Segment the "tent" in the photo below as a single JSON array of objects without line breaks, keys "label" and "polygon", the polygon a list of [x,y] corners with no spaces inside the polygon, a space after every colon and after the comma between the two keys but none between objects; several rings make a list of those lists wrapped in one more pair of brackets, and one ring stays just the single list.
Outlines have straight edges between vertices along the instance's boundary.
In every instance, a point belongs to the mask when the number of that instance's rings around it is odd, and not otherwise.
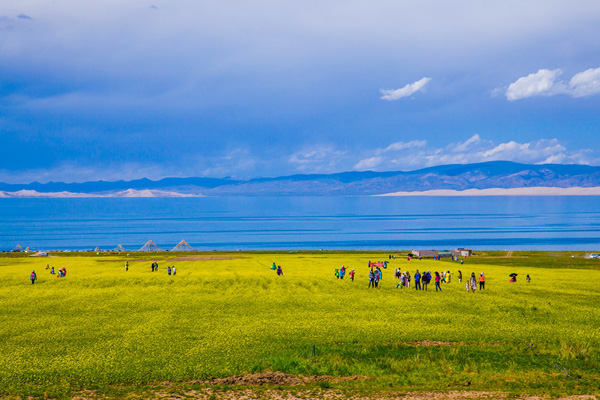
[{"label": "tent", "polygon": [[158,252],[163,251],[160,247],[155,244],[152,240],[150,240],[138,251],[145,252]]},{"label": "tent", "polygon": [[113,250],[113,251],[122,252],[126,251],[124,247],[120,244],[118,244]]},{"label": "tent", "polygon": [[11,251],[14,252],[23,252],[23,248],[20,244],[16,244],[18,245]]},{"label": "tent", "polygon": [[185,240],[181,240],[172,250],[172,251],[177,252],[185,252],[194,251],[194,250]]}]

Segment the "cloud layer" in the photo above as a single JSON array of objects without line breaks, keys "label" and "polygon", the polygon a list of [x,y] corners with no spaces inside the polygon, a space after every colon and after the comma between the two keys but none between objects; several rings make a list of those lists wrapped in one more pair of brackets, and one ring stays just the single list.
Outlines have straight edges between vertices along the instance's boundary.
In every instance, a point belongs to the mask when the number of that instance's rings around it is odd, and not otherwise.
[{"label": "cloud layer", "polygon": [[[542,0],[489,0],[484,4],[470,0],[386,1],[300,0],[247,2],[242,0],[212,1],[160,0],[152,2],[3,0],[0,18],[0,180],[75,180],[178,176],[234,176],[242,178],[357,169],[413,169],[437,163],[492,159],[502,157],[539,162],[548,159],[589,162],[595,153],[580,153],[581,148],[600,149],[598,121],[600,102],[572,100],[589,98],[599,91],[600,41],[589,39],[600,36],[600,2],[580,0],[549,2]],[[513,103],[490,98],[488,92],[500,82],[507,83],[500,93],[507,93]],[[534,96],[555,96],[547,109],[534,102],[516,101]],[[478,137],[467,138],[479,131],[494,143]],[[453,149],[447,149],[449,141],[459,141]]]},{"label": "cloud layer", "polygon": [[546,69],[542,69],[525,77],[520,78],[509,86],[505,93],[506,97],[509,101],[513,101],[526,98],[540,96],[551,96],[559,94],[565,94],[577,98],[591,96],[600,93],[600,68],[586,70],[574,75],[568,83],[557,79],[564,73],[561,69],[550,70]]},{"label": "cloud layer", "polygon": [[362,159],[355,163],[353,169],[358,170],[375,170],[379,171],[392,170],[410,170],[432,166],[448,164],[462,164],[504,160],[532,164],[560,163],[569,164],[597,164],[599,161],[592,150],[588,149],[569,150],[556,139],[545,139],[529,142],[518,142],[513,140],[500,143],[482,139],[479,135],[475,134],[464,142],[451,143],[443,147],[429,147],[425,141],[412,141],[396,148],[396,143],[385,148],[368,151]]}]

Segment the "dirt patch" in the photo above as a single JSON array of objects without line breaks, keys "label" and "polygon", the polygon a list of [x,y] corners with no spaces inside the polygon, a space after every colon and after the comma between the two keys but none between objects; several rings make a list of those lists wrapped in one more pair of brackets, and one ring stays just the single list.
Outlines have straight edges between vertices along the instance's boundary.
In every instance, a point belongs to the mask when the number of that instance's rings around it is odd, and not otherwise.
[{"label": "dirt patch", "polygon": [[412,342],[411,344],[415,346],[422,346],[426,347],[435,346],[445,346],[460,345],[463,343],[453,342],[440,341],[430,340],[424,340],[420,341]]},{"label": "dirt patch", "polygon": [[369,379],[366,377],[361,377],[357,375],[347,377],[313,376],[293,375],[275,371],[266,371],[261,373],[247,374],[215,379],[207,381],[199,382],[200,383],[212,385],[227,385],[258,386],[269,385],[276,386],[295,386],[318,382],[337,382]]},{"label": "dirt patch", "polygon": [[38,252],[34,254],[29,255],[31,256],[29,257],[42,257],[46,258],[47,257],[52,258],[57,257],[56,255],[52,255],[47,253],[44,255],[42,255],[42,252]]},{"label": "dirt patch", "polygon": [[[466,345],[466,343],[460,342],[453,342],[430,340],[420,340],[422,341],[404,342],[380,342],[375,344],[381,345],[396,346],[421,346],[425,347],[434,346],[459,346]],[[340,342],[335,344],[335,346],[350,345],[362,345],[365,343],[358,342],[348,343]],[[372,343],[368,343],[368,345],[372,345]]]},{"label": "dirt patch", "polygon": [[[516,396],[501,392],[472,391],[430,392],[412,392],[406,393],[396,392],[374,393],[367,395],[353,394],[346,391],[331,389],[305,389],[294,391],[270,389],[262,390],[246,389],[221,391],[208,388],[199,390],[191,390],[183,393],[187,399],[249,400],[254,399],[289,400],[310,400],[314,399],[329,400],[447,400],[474,400],[497,399],[506,400],[510,399],[517,400],[597,400],[597,396],[585,395],[578,395],[555,398],[540,396]],[[181,399],[183,396],[164,393],[155,393],[159,397],[165,399]]]}]

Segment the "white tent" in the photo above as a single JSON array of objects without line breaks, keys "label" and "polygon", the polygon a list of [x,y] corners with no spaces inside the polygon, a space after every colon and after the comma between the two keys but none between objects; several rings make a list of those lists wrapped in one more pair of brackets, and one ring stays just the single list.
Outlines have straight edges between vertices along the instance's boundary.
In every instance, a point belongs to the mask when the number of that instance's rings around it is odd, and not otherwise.
[{"label": "white tent", "polygon": [[124,247],[120,244],[118,244],[113,250],[113,251],[122,252],[126,251]]},{"label": "white tent", "polygon": [[158,252],[163,251],[160,247],[155,244],[152,240],[150,240],[138,251],[145,252]]},{"label": "white tent", "polygon": [[174,252],[185,252],[194,251],[194,250],[185,240],[181,240],[172,250]]}]

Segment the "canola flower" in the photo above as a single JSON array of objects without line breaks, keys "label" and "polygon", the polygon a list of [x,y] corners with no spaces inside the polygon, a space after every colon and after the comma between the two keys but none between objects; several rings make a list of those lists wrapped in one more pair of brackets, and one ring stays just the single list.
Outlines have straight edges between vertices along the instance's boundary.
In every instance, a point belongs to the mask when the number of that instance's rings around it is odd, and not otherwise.
[{"label": "canola flower", "polygon": [[[395,259],[390,262],[378,289],[368,289],[367,262],[376,257],[369,253],[295,254],[235,253],[228,259],[213,260],[161,261],[159,272],[150,272],[150,261],[130,261],[127,273],[124,268],[125,258],[115,256],[0,259],[3,283],[0,287],[0,338],[0,395],[38,395],[49,391],[57,395],[74,390],[124,384],[206,379],[268,369],[297,374],[360,375],[378,377],[408,387],[428,374],[434,376],[433,382],[446,382],[444,373],[461,377],[486,376],[488,384],[516,375],[521,388],[546,378],[553,359],[571,363],[571,368],[579,368],[582,386],[598,377],[600,326],[599,270],[548,269],[479,264],[474,271],[486,270],[486,290],[467,293],[457,279],[443,286],[443,292],[396,289],[393,271],[396,267],[413,272],[417,270],[470,270],[468,262],[464,265],[444,261]],[[355,281],[336,279],[333,270],[343,264],[356,270]],[[66,278],[57,278],[39,267],[46,263],[68,269]],[[516,271],[522,276],[530,272],[536,279],[531,283],[509,283],[508,274]],[[411,346],[422,341],[455,342],[456,346]],[[29,285],[27,270],[39,269],[37,285]],[[285,273],[279,277],[270,268],[275,258]],[[522,351],[534,342],[539,350],[535,357]],[[167,276],[166,265],[177,265],[177,276]],[[318,351],[310,354],[313,343]]]}]

